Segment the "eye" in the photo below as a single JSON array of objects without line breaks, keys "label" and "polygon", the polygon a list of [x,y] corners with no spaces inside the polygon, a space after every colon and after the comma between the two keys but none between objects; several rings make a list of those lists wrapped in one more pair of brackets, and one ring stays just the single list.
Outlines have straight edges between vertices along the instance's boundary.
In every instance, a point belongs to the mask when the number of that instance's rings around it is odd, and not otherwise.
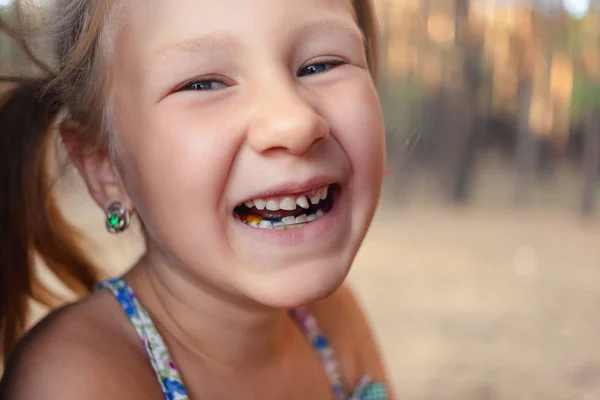
[{"label": "eye", "polygon": [[178,91],[212,91],[222,89],[227,87],[227,85],[219,80],[211,79],[204,79],[202,80],[198,80],[190,82],[181,87]]},{"label": "eye", "polygon": [[303,68],[299,71],[298,76],[301,77],[319,74],[326,72],[338,66],[345,64],[347,62],[340,60],[332,60],[330,61],[320,62],[309,65]]}]

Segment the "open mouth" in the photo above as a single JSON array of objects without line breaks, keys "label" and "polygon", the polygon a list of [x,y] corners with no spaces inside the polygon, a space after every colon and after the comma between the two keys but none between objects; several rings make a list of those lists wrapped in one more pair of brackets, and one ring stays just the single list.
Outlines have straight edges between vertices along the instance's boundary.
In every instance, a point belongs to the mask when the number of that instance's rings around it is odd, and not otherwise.
[{"label": "open mouth", "polygon": [[235,217],[242,222],[252,227],[260,229],[286,229],[299,228],[324,216],[330,212],[341,188],[336,184],[323,186],[304,193],[280,196],[266,199],[257,199],[249,200],[235,207],[234,212]]}]

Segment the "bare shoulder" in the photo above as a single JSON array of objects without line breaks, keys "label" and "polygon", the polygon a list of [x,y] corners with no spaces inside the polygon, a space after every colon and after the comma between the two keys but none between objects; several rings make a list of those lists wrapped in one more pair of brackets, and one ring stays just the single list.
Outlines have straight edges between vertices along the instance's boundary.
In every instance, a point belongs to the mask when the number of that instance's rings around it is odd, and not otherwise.
[{"label": "bare shoulder", "polygon": [[[340,360],[345,374],[349,380],[354,381],[367,374],[377,381],[386,383],[391,392],[391,387],[378,344],[367,318],[353,290],[348,285],[343,285],[330,297],[313,305],[311,309],[318,321],[324,333],[329,339]],[[393,394],[388,398],[393,399]]]},{"label": "bare shoulder", "polygon": [[99,292],[82,301],[65,307],[52,313],[38,324],[22,338],[9,359],[0,386],[0,399],[7,400],[35,399],[39,400],[62,399],[134,399],[138,398],[151,399],[156,389],[152,373],[148,374],[143,349],[134,342],[126,320],[109,293]]}]

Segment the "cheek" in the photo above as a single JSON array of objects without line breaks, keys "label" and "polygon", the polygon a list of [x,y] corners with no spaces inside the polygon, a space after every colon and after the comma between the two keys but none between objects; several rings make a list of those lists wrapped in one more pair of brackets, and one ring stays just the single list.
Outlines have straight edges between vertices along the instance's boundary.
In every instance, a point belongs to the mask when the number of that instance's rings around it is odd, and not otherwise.
[{"label": "cheek", "polygon": [[216,206],[220,187],[226,178],[233,154],[229,151],[233,146],[230,142],[236,137],[227,132],[218,116],[207,117],[197,108],[174,105],[157,106],[156,110],[143,110],[136,116],[129,117],[129,121],[144,121],[140,123],[123,123],[121,144],[137,165],[137,178],[155,195],[170,193],[170,195],[185,198],[187,192],[195,190],[203,194],[199,200]]},{"label": "cheek", "polygon": [[385,162],[384,124],[380,106],[376,91],[370,79],[366,78],[348,88],[344,95],[339,97],[336,109],[332,110],[334,119],[338,121],[335,136],[345,151],[352,165],[354,180],[356,184],[370,186],[378,191],[382,181]]},{"label": "cheek", "polygon": [[235,135],[225,131],[218,118],[208,118],[199,111],[179,106],[166,106],[156,111],[141,112],[120,120],[121,144],[125,183],[136,206],[149,231],[151,237],[158,237],[170,247],[179,247],[171,243],[176,242],[182,245],[188,241],[197,246],[199,236],[204,232],[220,232],[206,227],[222,223],[223,214],[219,209],[222,205],[222,195],[232,158],[231,149],[235,147],[227,141],[234,141]]}]

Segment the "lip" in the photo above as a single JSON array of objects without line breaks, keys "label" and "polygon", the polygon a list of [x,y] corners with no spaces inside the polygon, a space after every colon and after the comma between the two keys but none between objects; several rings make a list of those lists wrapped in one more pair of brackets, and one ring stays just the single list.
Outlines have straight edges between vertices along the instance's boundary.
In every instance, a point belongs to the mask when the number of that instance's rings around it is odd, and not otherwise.
[{"label": "lip", "polygon": [[317,188],[337,183],[343,183],[338,179],[328,176],[321,176],[319,177],[314,177],[310,179],[302,181],[292,181],[277,185],[260,192],[247,197],[235,203],[234,207],[247,201],[257,199],[263,199],[271,197],[286,195],[292,196],[301,194]]}]

